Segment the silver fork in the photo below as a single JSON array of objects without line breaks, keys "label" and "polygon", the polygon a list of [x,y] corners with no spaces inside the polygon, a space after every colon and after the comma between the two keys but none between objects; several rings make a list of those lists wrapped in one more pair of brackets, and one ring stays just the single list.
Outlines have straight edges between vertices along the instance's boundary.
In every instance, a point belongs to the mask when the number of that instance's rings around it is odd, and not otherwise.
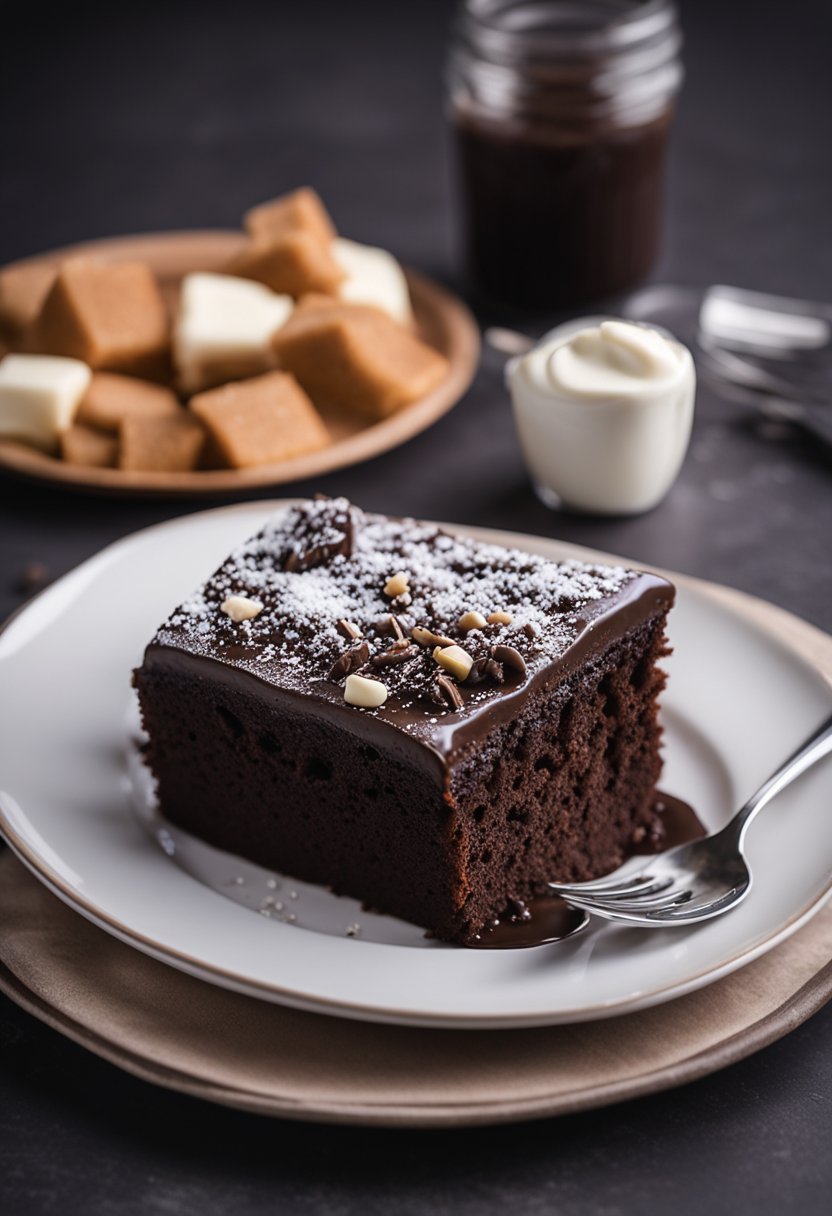
[{"label": "silver fork", "polygon": [[715,284],[705,292],[699,312],[700,340],[706,339],[703,345],[714,342],[722,347],[777,359],[790,359],[807,355],[829,355],[832,350],[832,309],[829,305]]},{"label": "silver fork", "polygon": [[743,852],[746,834],[750,824],[762,808],[798,777],[832,751],[832,720],[832,715],[757,791],[722,829],[714,835],[679,846],[653,858],[645,869],[635,874],[619,872],[601,879],[580,883],[549,883],[551,890],[574,906],[604,919],[652,927],[693,924],[724,914],[743,900],[751,889],[752,876]]}]

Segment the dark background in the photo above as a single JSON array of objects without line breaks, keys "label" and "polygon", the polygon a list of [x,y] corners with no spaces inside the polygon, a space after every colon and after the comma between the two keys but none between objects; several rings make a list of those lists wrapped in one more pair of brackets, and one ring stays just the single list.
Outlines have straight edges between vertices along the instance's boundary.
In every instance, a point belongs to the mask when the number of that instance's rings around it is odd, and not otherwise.
[{"label": "dark background", "polygon": [[[154,229],[235,226],[248,205],[307,181],[319,188],[345,235],[390,247],[402,260],[463,289],[455,264],[451,164],[442,108],[441,70],[451,6],[438,0],[275,4],[239,0],[225,4],[0,6],[4,31],[0,88],[0,263],[84,238]],[[749,1061],[678,1091],[592,1114],[506,1129],[418,1134],[297,1126],[238,1115],[169,1095],[119,1074],[0,1000],[0,1210],[12,1213],[387,1213],[603,1213],[827,1211],[832,1177],[832,1009]],[[667,502],[647,516],[622,520],[584,519],[547,512],[528,489],[501,382],[501,359],[487,353],[473,389],[456,410],[429,432],[377,461],[288,491],[344,492],[366,507],[559,536],[741,587],[831,629],[832,466],[809,443],[701,392],[691,453]],[[720,282],[832,300],[832,162],[830,157],[832,6],[825,0],[770,3],[682,0],[688,74],[674,136],[665,252],[654,279],[689,284]],[[19,575],[35,559],[54,576],[135,528],[211,503],[118,501],[53,492],[0,479],[0,617],[20,604]],[[483,323],[519,323],[517,318],[486,310]],[[551,318],[527,317],[521,322],[539,333]]]}]

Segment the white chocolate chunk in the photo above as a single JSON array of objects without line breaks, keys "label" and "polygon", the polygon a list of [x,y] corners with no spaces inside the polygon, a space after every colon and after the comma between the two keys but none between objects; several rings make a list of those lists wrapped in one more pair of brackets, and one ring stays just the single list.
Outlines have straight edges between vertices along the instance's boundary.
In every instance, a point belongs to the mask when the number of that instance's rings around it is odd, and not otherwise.
[{"label": "white chocolate chunk", "polygon": [[234,595],[224,600],[220,606],[222,612],[229,616],[233,621],[238,622],[254,618],[262,612],[264,607],[263,602],[240,595]]},{"label": "white chocolate chunk", "polygon": [[505,611],[496,611],[489,614],[487,618],[487,623],[492,624],[498,624],[507,625],[511,623],[512,619],[511,614]]},{"label": "white chocolate chunk", "polygon": [[387,580],[384,587],[384,594],[390,598],[405,597],[409,592],[409,576],[404,572],[398,572]]},{"label": "white chocolate chunk", "polygon": [[476,629],[482,629],[487,623],[486,619],[481,613],[472,610],[466,612],[461,615],[457,623],[459,628],[464,632]]},{"label": "white chocolate chunk", "polygon": [[0,436],[8,436],[47,450],[52,450],[56,447],[60,434],[71,425],[79,404],[90,383],[92,371],[86,364],[76,359],[43,355],[8,355],[0,361]]},{"label": "white chocolate chunk", "polygon": [[433,652],[433,656],[437,663],[460,681],[464,681],[469,674],[473,663],[473,658],[462,648],[457,645],[453,645],[445,648],[436,647]]},{"label": "white chocolate chunk", "polygon": [[376,708],[384,704],[388,696],[388,689],[382,682],[354,674],[347,676],[344,692],[344,700],[348,704],[364,708]]},{"label": "white chocolate chunk", "polygon": [[294,303],[290,296],[276,294],[260,283],[221,274],[193,273],[183,279],[179,312],[173,332],[173,355],[183,389],[190,392],[216,383],[220,380],[267,371],[277,364],[270,340],[287,320],[294,308]]},{"label": "white chocolate chunk", "polygon": [[336,238],[331,244],[331,252],[334,259],[347,275],[339,287],[339,296],[343,301],[372,305],[386,312],[395,320],[405,325],[412,323],[412,313],[408,286],[400,265],[388,251],[365,245],[342,238]]}]

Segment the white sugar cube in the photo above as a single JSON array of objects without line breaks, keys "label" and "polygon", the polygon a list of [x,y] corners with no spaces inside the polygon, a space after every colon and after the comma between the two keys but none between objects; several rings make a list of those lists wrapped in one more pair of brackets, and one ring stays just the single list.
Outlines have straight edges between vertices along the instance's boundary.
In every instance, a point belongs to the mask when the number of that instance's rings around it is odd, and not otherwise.
[{"label": "white sugar cube", "polygon": [[55,356],[10,354],[0,361],[0,434],[49,450],[56,448],[60,433],[71,425],[78,406],[90,383],[92,370],[84,363],[75,359]]},{"label": "white sugar cube", "polygon": [[173,334],[173,352],[183,389],[193,391],[228,379],[265,372],[276,365],[270,339],[287,320],[295,305],[291,297],[274,293],[264,285],[248,280],[220,274],[194,273],[183,279],[179,312]]},{"label": "white sugar cube", "polygon": [[340,298],[348,302],[372,305],[386,312],[397,321],[406,325],[413,320],[408,286],[401,267],[394,257],[386,250],[361,244],[342,238],[335,238],[330,251],[347,276],[340,286],[339,291]]}]

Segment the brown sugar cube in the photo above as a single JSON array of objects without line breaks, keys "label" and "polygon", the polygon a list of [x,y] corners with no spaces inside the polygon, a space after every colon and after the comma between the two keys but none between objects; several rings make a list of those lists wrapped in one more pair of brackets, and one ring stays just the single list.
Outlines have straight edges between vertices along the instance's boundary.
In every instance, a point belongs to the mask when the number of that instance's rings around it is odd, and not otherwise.
[{"label": "brown sugar cube", "polygon": [[115,467],[118,461],[119,441],[117,436],[87,425],[75,423],[60,435],[61,455],[65,462],[77,465],[97,467]]},{"label": "brown sugar cube", "polygon": [[252,208],[244,215],[244,227],[254,239],[270,241],[291,232],[300,230],[308,232],[321,243],[328,244],[337,236],[336,229],[322,201],[316,191],[308,187],[304,187]]},{"label": "brown sugar cube", "polygon": [[197,468],[206,440],[205,431],[198,421],[181,408],[176,415],[153,417],[126,417],[121,424],[119,466],[123,470],[162,472],[185,472]]},{"label": "brown sugar cube", "polygon": [[149,266],[141,262],[112,264],[85,259],[72,259],[64,262],[32,328],[31,346],[36,352],[76,357],[96,369],[119,371],[156,378],[165,373],[169,357],[169,318],[156,278]]},{"label": "brown sugar cube", "polygon": [[262,282],[276,293],[299,297],[308,292],[333,293],[345,277],[345,273],[332,256],[328,245],[309,232],[300,230],[289,232],[279,237],[265,241],[253,240],[232,261],[226,268],[226,273]]},{"label": "brown sugar cube", "polygon": [[[379,317],[393,326],[399,331],[413,337],[412,329],[404,326],[381,309],[372,304],[340,300],[339,297],[319,292],[310,292],[298,300],[291,315],[287,320],[293,334],[307,328],[319,328],[324,321],[345,320],[352,322],[367,323],[371,326]],[[277,331],[272,339],[273,347],[276,343]],[[386,332],[390,326],[384,326]]]},{"label": "brown sugar cube", "polygon": [[243,468],[275,462],[326,447],[330,441],[329,433],[312,403],[293,377],[280,372],[270,372],[249,380],[230,384],[197,395],[190,400],[189,407],[206,426],[215,447],[229,466]]},{"label": "brown sugar cube", "polygon": [[11,337],[17,337],[34,322],[56,277],[56,268],[41,263],[27,264],[11,265],[0,272],[0,329]]},{"label": "brown sugar cube", "polygon": [[447,374],[448,360],[380,311],[367,306],[334,304],[328,307],[318,301],[307,307],[299,307],[286,324],[274,335],[273,344],[282,368],[293,373],[313,399],[374,421],[386,417],[433,390]]},{"label": "brown sugar cube", "polygon": [[[310,312],[319,312],[323,310],[343,309],[345,305],[341,302],[337,296],[326,294],[322,292],[311,292],[303,295],[297,302],[291,317],[295,319]],[[348,307],[365,307],[357,305],[351,305]]]},{"label": "brown sugar cube", "polygon": [[145,418],[181,415],[182,409],[176,396],[171,390],[152,382],[108,372],[94,372],[89,387],[79,406],[76,421],[108,431],[118,432],[123,421],[129,417]]}]

